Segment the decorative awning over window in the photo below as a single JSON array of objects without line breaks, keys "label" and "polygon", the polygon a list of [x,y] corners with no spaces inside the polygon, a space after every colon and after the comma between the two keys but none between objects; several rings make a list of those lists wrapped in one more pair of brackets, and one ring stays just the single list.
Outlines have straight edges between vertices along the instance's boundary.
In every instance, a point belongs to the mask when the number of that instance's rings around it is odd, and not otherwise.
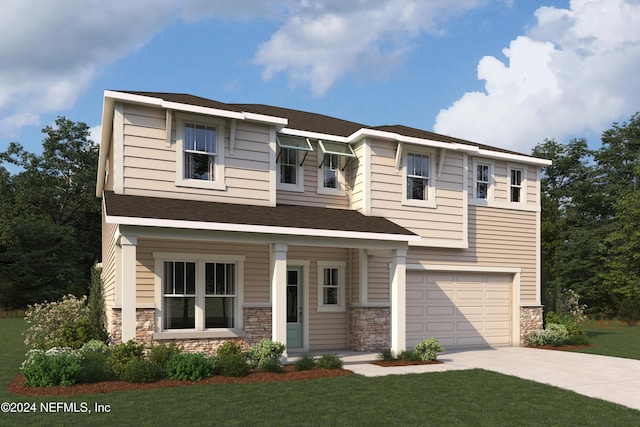
[{"label": "decorative awning over window", "polygon": [[[318,144],[323,154],[323,157],[327,155],[335,155],[348,158],[343,169],[344,170],[351,159],[357,157],[352,148],[349,144],[330,141],[326,141],[318,140]],[[321,168],[324,163],[325,159],[324,158],[320,166]]]},{"label": "decorative awning over window", "polygon": [[278,162],[283,149],[289,149],[306,152],[302,160],[300,164],[304,163],[305,158],[308,153],[314,151],[308,138],[281,134],[276,135],[276,141],[278,146],[281,149],[276,162]]}]

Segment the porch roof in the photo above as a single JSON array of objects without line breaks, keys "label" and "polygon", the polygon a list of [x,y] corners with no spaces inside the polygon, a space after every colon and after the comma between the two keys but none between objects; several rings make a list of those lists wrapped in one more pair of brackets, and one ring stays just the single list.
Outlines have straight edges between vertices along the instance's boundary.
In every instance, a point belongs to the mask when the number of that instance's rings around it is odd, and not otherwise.
[{"label": "porch roof", "polygon": [[116,194],[112,191],[104,191],[104,201],[107,222],[116,224],[215,230],[331,237],[402,241],[407,242],[421,239],[418,235],[402,227],[383,217],[367,216],[353,210],[291,205],[279,205],[275,207],[164,198]]}]

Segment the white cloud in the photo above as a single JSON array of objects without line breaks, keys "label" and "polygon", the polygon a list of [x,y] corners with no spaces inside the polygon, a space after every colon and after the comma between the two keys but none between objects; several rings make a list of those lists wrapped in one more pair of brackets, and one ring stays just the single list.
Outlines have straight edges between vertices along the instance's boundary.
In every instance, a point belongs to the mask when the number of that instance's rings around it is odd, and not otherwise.
[{"label": "white cloud", "polygon": [[598,134],[615,120],[626,119],[638,109],[637,96],[640,91],[640,79],[636,76],[640,65],[640,6],[637,1],[609,0],[572,0],[569,9],[542,7],[535,12],[536,22],[526,35],[513,40],[508,48],[503,50],[507,63],[490,56],[482,58],[478,65],[478,78],[485,81],[485,90],[481,92],[468,92],[437,116],[434,128],[437,132],[526,152],[545,138],[562,139],[582,134]]},{"label": "white cloud", "polygon": [[322,95],[340,78],[350,73],[362,73],[384,74],[397,65],[412,46],[413,41],[421,32],[439,32],[438,23],[485,3],[485,0],[436,0],[427,2],[411,0],[368,0],[360,1],[326,0],[322,1],[304,0],[291,10],[288,19],[271,38],[260,46],[254,61],[264,67],[263,78],[269,79],[280,73],[285,73],[293,86],[309,85],[314,95]]},{"label": "white cloud", "polygon": [[63,0],[42,2],[37,0],[4,0],[0,17],[0,57],[2,61],[0,68],[0,135],[11,135],[24,125],[37,125],[41,114],[72,106],[93,79],[100,67],[143,45],[172,18],[173,0],[146,0],[105,2],[100,0]]}]

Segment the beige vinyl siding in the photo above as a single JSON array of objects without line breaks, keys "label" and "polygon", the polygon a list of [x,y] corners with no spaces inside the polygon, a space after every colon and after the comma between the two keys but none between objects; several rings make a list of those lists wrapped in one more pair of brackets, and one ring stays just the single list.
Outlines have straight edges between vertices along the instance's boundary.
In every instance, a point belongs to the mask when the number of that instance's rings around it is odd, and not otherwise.
[{"label": "beige vinyl siding", "polygon": [[361,142],[352,148],[358,159],[352,167],[350,167],[352,176],[351,181],[353,185],[350,196],[351,204],[350,208],[364,213],[365,183],[365,162],[367,161],[364,157],[365,150],[364,147],[364,143]]},{"label": "beige vinyl siding", "polygon": [[349,283],[351,276],[349,261],[349,250],[342,248],[320,248],[296,246],[289,246],[288,251],[288,258],[294,258],[298,260],[309,260],[309,284],[304,284],[304,292],[308,292],[309,304],[309,350],[315,351],[342,349],[347,348],[347,336],[348,322],[346,310],[339,312],[318,312],[318,261],[335,261],[346,262],[346,268],[344,282],[347,287],[345,295],[348,299],[349,292]]},{"label": "beige vinyl siding", "polygon": [[368,265],[367,298],[369,303],[386,303],[390,302],[390,277],[389,264],[392,260],[387,256],[369,256]]},{"label": "beige vinyl siding", "polygon": [[[241,199],[244,204],[269,205],[269,126],[237,121],[234,154],[230,154],[230,120],[225,121],[224,144],[225,184],[227,190],[216,190],[176,186],[176,165],[179,157],[176,152],[175,131],[178,122],[174,120],[172,124],[172,145],[166,146],[166,116],[164,110],[140,106],[125,104],[123,126],[121,130],[123,143],[123,186],[125,194],[226,202],[237,202]],[[203,116],[202,120],[206,122],[207,118]]]},{"label": "beige vinyl siding", "polygon": [[[394,144],[388,142],[372,140],[371,170],[371,214],[375,216],[383,216],[425,238],[447,241],[453,244],[463,242],[464,234],[464,215],[466,207],[461,184],[463,175],[463,156],[459,153],[447,151],[442,171],[438,177],[439,154],[433,152],[431,176],[436,180],[435,200],[436,208],[426,207],[409,206],[402,203],[403,197],[403,178],[402,169],[396,169],[395,162],[396,150]],[[405,144],[405,151],[411,151],[412,147]]]},{"label": "beige vinyl siding", "polygon": [[[334,208],[349,208],[349,200],[347,196],[349,193],[349,182],[345,180],[344,184],[347,189],[343,195],[331,195],[318,193],[318,173],[319,169],[318,156],[319,148],[316,141],[311,141],[314,151],[308,153],[303,165],[304,188],[304,192],[300,192],[277,189],[277,204],[301,205]],[[352,166],[353,160],[348,166],[343,173],[349,176],[349,171]],[[280,168],[280,163],[276,163],[276,167]],[[304,156],[304,154],[299,154],[299,156]],[[303,157],[299,157],[300,162]]]},{"label": "beige vinyl siding", "polygon": [[107,224],[104,220],[104,216],[103,214],[102,227],[102,271],[101,276],[103,284],[103,293],[105,301],[105,305],[110,308],[115,304],[116,270],[116,253],[115,236],[117,229],[117,224]]},{"label": "beige vinyl siding", "polygon": [[138,240],[137,253],[137,303],[154,303],[154,282],[155,278],[153,252],[201,254],[211,254],[213,259],[217,255],[246,255],[244,277],[244,302],[251,304],[269,304],[269,249],[267,244],[252,244],[165,240],[144,238]]},{"label": "beige vinyl siding", "polygon": [[407,258],[407,263],[415,263],[449,265],[522,268],[522,272],[520,280],[520,296],[522,304],[537,304],[536,283],[537,260],[536,223],[536,212],[474,206],[470,206],[469,211],[469,249],[443,249],[410,247]]}]

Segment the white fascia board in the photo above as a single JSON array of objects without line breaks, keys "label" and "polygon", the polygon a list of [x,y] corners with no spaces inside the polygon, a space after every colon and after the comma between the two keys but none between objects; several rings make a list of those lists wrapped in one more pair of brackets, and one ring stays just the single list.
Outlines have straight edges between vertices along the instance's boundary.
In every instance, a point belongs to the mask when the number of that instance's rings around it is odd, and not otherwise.
[{"label": "white fascia board", "polygon": [[348,137],[344,137],[328,134],[307,131],[294,129],[290,129],[285,127],[280,130],[280,132],[287,135],[318,139],[336,142],[345,143],[349,143],[350,141]]},{"label": "white fascia board", "polygon": [[551,160],[544,159],[522,155],[508,153],[504,153],[483,149],[479,149],[477,155],[484,157],[499,159],[521,163],[528,164],[532,164],[542,166],[547,166],[552,164]]},{"label": "white fascia board", "polygon": [[244,224],[222,223],[144,218],[113,216],[106,215],[105,222],[111,224],[152,227],[205,230],[231,232],[257,233],[266,234],[337,238],[350,239],[410,242],[420,240],[420,236],[414,235],[403,235],[335,230],[296,228],[290,227],[268,226]]},{"label": "white fascia board", "polygon": [[103,99],[103,107],[101,127],[101,135],[99,143],[99,155],[96,191],[96,197],[102,197],[102,195],[106,173],[106,162],[109,154],[113,129],[112,125],[114,114],[115,101],[111,98],[107,98],[105,90],[105,95]]},{"label": "white fascia board", "polygon": [[285,127],[288,123],[288,119],[284,118],[264,115],[255,113],[243,112],[244,116],[247,121],[271,124],[271,125],[275,125],[277,129],[281,129]]},{"label": "white fascia board", "polygon": [[162,108],[166,108],[174,110],[205,115],[209,115],[226,118],[244,120],[246,116],[242,113],[219,109],[172,102],[162,100]]},{"label": "white fascia board", "polygon": [[383,131],[372,129],[363,129],[365,128],[359,130],[346,139],[351,143],[363,138],[370,137],[391,140],[401,143],[406,143],[437,148],[443,148],[451,150],[457,150],[458,148],[455,144],[437,141],[406,136],[391,132]]}]

